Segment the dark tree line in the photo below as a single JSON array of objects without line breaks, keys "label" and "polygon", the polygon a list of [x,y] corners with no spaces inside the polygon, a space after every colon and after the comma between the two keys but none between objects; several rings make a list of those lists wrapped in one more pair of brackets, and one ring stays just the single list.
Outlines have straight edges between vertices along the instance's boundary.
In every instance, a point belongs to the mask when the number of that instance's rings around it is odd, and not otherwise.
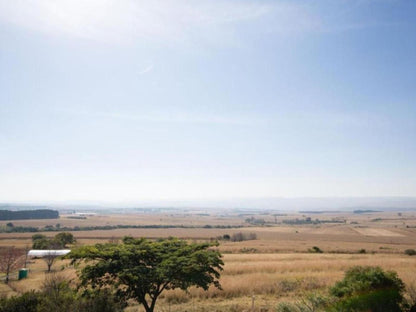
[{"label": "dark tree line", "polygon": [[0,210],[0,220],[13,220],[34,219],[55,219],[59,218],[59,212],[55,210],[47,209],[39,209],[37,210],[24,210],[16,211],[4,210]]}]

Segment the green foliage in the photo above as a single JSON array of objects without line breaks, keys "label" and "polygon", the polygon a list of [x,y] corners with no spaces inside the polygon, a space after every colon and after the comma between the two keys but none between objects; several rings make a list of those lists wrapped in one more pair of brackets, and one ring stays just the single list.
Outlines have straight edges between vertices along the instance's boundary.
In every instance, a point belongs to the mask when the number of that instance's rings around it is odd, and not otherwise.
[{"label": "green foliage", "polygon": [[74,304],[76,292],[69,287],[69,282],[59,275],[53,274],[48,274],[43,284],[42,291],[42,299],[38,304],[38,312],[58,311],[63,312],[72,312]]},{"label": "green foliage", "polygon": [[55,235],[54,239],[55,243],[64,248],[67,247],[68,244],[72,244],[76,242],[75,241],[74,235],[68,232],[62,232]]},{"label": "green foliage", "polygon": [[232,234],[232,235],[230,239],[233,242],[239,242],[249,240],[256,240],[257,238],[256,232],[255,234],[254,232],[248,233],[239,232]]},{"label": "green foliage", "polygon": [[59,218],[59,212],[55,210],[47,209],[36,209],[34,210],[20,210],[16,211],[4,210],[0,210],[0,220],[12,220],[33,219],[54,219]]},{"label": "green foliage", "polygon": [[416,255],[416,250],[414,249],[406,249],[405,252],[406,255],[412,256]]},{"label": "green foliage", "polygon": [[257,218],[251,217],[250,218],[246,218],[245,221],[245,222],[255,225],[264,225],[266,223],[264,219]]},{"label": "green foliage", "polygon": [[69,282],[57,275],[49,274],[43,285],[42,290],[37,292],[33,291],[27,292],[19,296],[15,296],[10,298],[0,298],[0,312],[49,312],[53,311],[66,312],[119,312],[123,311],[124,305],[119,304],[113,293],[108,289],[98,290],[100,289],[88,290],[82,293],[78,293],[75,289],[71,288]]},{"label": "green foliage", "polygon": [[57,234],[56,234],[53,239],[49,238],[42,234],[34,234],[32,237],[32,248],[35,249],[60,249],[65,248],[68,244],[72,244],[76,242],[75,241],[74,235],[68,232],[62,232]]},{"label": "green foliage", "polygon": [[24,293],[20,296],[16,296],[9,298],[4,297],[0,299],[0,312],[37,312],[37,307],[40,301],[42,296],[41,297],[39,293],[32,291]]},{"label": "green foliage", "polygon": [[308,252],[313,253],[323,253],[323,252],[318,246],[314,246],[310,249],[308,249]]},{"label": "green foliage", "polygon": [[32,246],[33,249],[50,249],[51,244],[51,240],[49,238],[45,237],[44,238],[40,238],[33,241]]},{"label": "green foliage", "polygon": [[82,286],[95,288],[114,286],[120,298],[124,300],[135,299],[144,306],[146,311],[153,311],[158,297],[165,289],[173,289],[178,288],[185,290],[192,286],[201,287],[206,291],[211,284],[220,289],[219,278],[223,263],[219,252],[210,248],[213,244],[203,243],[189,243],[185,241],[172,238],[155,242],[145,239],[135,239],[131,237],[125,237],[122,244],[97,244],[93,246],[84,246],[74,250],[67,256],[75,261],[94,260],[92,264],[88,264],[81,269],[80,278]]},{"label": "green foliage", "polygon": [[33,235],[32,236],[32,242],[33,242],[40,239],[46,239],[47,237],[45,235],[41,234],[35,234]]},{"label": "green foliage", "polygon": [[401,306],[404,300],[403,293],[405,287],[402,281],[395,272],[390,271],[386,272],[379,267],[370,267],[356,266],[347,271],[343,280],[337,283],[330,289],[330,293],[338,299],[334,307],[336,311],[361,311],[384,312],[392,312],[401,311]]},{"label": "green foliage", "polygon": [[33,232],[37,232],[39,231],[37,227],[29,226],[8,226],[6,225],[5,227],[3,226],[0,227],[0,233],[22,233]]},{"label": "green foliage", "polygon": [[[162,225],[158,224],[154,225],[112,225],[90,226],[76,226],[72,227],[62,226],[59,223],[54,226],[50,225],[47,225],[43,227],[23,226],[18,226],[10,227],[6,226],[0,227],[0,233],[14,233],[37,232],[47,232],[70,231],[85,231],[104,230],[127,229],[148,229],[152,228],[159,229],[184,228],[213,228],[222,229],[241,228],[241,225],[206,225],[202,226],[182,225]],[[86,219],[86,217],[78,216],[68,217],[70,218],[75,219]]]},{"label": "green foliage", "polygon": [[109,289],[90,289],[83,292],[81,296],[78,296],[77,305],[77,311],[94,312],[113,312],[124,311],[125,303],[119,301]]}]

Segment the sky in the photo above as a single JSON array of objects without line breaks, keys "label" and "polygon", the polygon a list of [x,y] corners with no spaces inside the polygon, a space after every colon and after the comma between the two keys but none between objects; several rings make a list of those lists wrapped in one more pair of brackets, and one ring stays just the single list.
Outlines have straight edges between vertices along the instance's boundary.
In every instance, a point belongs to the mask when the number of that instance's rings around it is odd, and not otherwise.
[{"label": "sky", "polygon": [[416,196],[416,1],[406,0],[269,0],[60,0],[0,0],[0,201],[43,201],[94,200],[123,202],[140,200],[286,197],[367,196]]}]

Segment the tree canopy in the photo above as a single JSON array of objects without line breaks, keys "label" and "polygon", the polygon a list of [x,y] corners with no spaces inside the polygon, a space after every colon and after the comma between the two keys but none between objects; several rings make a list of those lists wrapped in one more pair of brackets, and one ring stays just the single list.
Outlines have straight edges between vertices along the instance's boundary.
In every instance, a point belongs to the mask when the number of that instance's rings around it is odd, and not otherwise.
[{"label": "tree canopy", "polygon": [[81,284],[85,286],[100,287],[111,285],[117,289],[117,294],[124,300],[132,298],[142,304],[147,312],[153,311],[158,297],[164,290],[179,288],[185,290],[192,286],[200,287],[207,290],[211,284],[220,289],[219,278],[223,263],[220,253],[212,248],[214,244],[206,243],[192,243],[174,238],[156,241],[151,241],[143,238],[137,239],[126,236],[121,244],[108,243],[80,247],[74,250],[67,256],[75,262],[86,260],[95,260],[83,267],[80,273]]},{"label": "tree canopy", "polygon": [[33,241],[32,248],[35,249],[59,249],[66,248],[68,244],[72,244],[76,241],[72,233],[66,232],[63,232],[56,234],[53,238],[49,238],[46,236],[42,234],[34,234],[32,237],[32,243]]}]

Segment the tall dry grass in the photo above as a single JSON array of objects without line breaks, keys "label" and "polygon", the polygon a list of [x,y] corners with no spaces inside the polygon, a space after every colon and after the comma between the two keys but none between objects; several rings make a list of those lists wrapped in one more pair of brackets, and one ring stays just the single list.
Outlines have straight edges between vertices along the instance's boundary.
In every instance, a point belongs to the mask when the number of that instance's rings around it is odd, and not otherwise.
[{"label": "tall dry grass", "polygon": [[[397,254],[364,254],[360,255],[342,254],[226,254],[224,258],[225,266],[220,280],[223,290],[211,288],[207,292],[194,288],[187,293],[177,290],[165,292],[162,296],[161,309],[170,304],[170,308],[178,306],[186,306],[196,302],[202,307],[211,300],[232,302],[238,305],[239,300],[246,301],[254,295],[260,300],[267,301],[271,307],[276,305],[281,300],[292,300],[308,292],[323,291],[342,278],[345,271],[352,266],[359,265],[381,266],[384,270],[395,270],[407,285],[415,284],[416,278],[416,258]],[[203,311],[202,308],[194,311]],[[232,311],[225,309],[220,311]]]}]

